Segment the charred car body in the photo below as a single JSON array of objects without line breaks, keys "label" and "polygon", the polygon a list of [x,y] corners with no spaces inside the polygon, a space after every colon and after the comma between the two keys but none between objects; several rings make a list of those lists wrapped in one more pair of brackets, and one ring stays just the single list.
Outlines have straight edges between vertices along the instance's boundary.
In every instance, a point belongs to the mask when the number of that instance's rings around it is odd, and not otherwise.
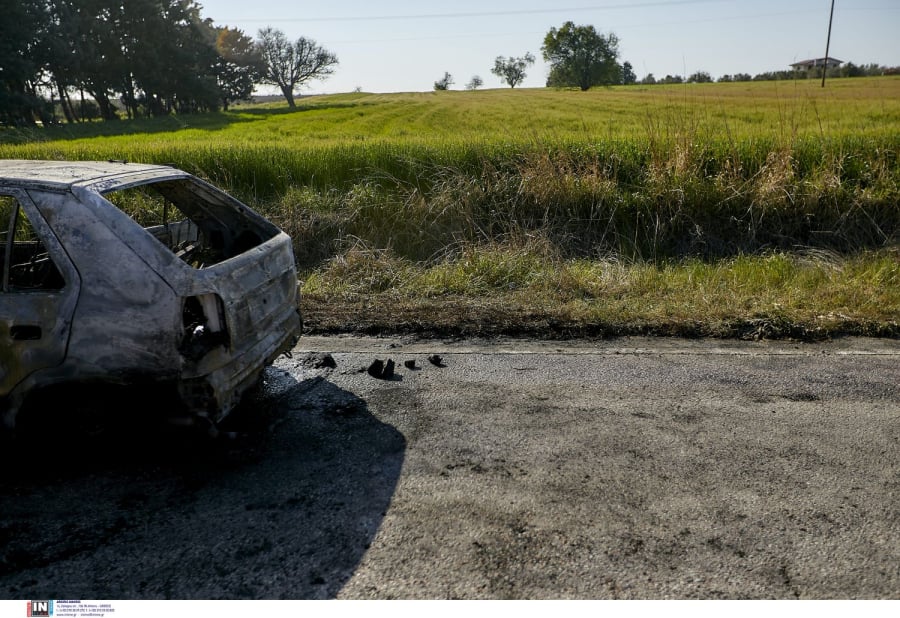
[{"label": "charred car body", "polygon": [[18,412],[41,393],[93,392],[133,385],[170,386],[187,412],[217,421],[230,412],[268,364],[295,345],[301,324],[297,304],[297,279],[290,237],[245,205],[202,180],[172,167],[111,162],[6,161],[0,161],[0,414],[5,425],[14,426]]}]

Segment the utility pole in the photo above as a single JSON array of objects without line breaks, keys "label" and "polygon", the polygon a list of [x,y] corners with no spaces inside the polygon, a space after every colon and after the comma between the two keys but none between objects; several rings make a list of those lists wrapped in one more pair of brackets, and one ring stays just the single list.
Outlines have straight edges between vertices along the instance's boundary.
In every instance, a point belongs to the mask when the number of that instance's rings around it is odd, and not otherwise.
[{"label": "utility pole", "polygon": [[828,61],[830,46],[830,39],[832,27],[833,14],[834,8],[834,0],[831,0],[831,8],[829,21],[825,56],[823,69],[822,82],[821,87],[824,88],[825,86],[825,82],[828,65]]}]

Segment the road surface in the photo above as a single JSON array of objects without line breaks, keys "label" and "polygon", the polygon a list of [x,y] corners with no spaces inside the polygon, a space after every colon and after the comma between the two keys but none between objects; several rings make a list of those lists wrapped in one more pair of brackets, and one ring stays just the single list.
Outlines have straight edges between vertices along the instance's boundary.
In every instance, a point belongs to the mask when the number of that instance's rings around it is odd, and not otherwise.
[{"label": "road surface", "polygon": [[[897,598],[900,594],[900,342],[851,338],[823,344],[627,339],[593,342],[483,341],[451,342],[331,337],[303,339],[291,358],[282,358],[267,373],[264,386],[216,441],[140,428],[98,440],[64,437],[47,444],[7,445],[0,465],[0,597],[7,598],[773,598]],[[393,378],[376,379],[366,371],[375,358],[396,363]],[[439,354],[441,367],[427,359]]]}]

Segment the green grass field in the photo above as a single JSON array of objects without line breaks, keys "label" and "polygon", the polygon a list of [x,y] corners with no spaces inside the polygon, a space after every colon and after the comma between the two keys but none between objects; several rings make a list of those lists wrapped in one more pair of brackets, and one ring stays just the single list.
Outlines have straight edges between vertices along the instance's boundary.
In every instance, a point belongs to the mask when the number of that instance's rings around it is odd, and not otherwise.
[{"label": "green grass field", "polygon": [[224,113],[0,132],[0,158],[111,159],[172,163],[224,186],[282,225],[293,236],[304,283],[307,322],[320,329],[414,330],[564,334],[652,332],[689,335],[810,337],[846,333],[898,336],[900,325],[900,77],[832,79],[823,90],[817,80],[608,88],[583,92],[546,89],[392,94],[350,94],[300,99],[294,112],[283,104],[245,105]]}]

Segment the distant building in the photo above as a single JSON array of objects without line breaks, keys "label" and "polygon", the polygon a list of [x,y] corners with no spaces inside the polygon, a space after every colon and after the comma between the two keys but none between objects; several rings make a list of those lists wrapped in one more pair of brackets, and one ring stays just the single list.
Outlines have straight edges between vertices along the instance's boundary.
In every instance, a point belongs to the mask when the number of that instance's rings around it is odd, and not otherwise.
[{"label": "distant building", "polygon": [[794,70],[804,70],[808,71],[814,68],[825,66],[828,68],[838,68],[844,62],[834,58],[828,57],[826,58],[821,58],[804,60],[790,65]]}]

